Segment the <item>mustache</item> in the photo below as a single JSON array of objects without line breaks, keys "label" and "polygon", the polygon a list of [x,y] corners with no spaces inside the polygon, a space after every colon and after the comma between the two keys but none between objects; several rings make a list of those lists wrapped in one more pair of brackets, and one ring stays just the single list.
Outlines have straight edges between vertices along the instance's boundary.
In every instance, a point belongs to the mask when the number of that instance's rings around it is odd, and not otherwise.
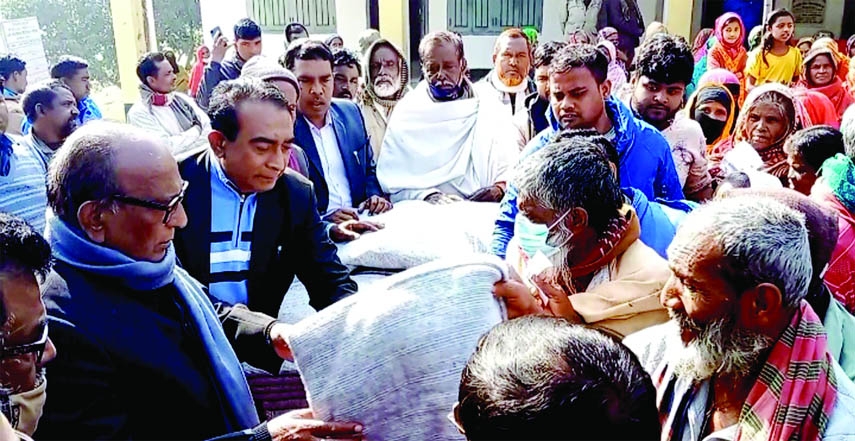
[{"label": "mustache", "polygon": [[691,331],[697,336],[682,349],[674,365],[677,375],[695,382],[705,381],[718,374],[722,374],[742,378],[754,375],[763,365],[762,360],[774,343],[773,339],[759,333],[743,329],[738,326],[731,312],[721,317],[704,324],[692,319],[685,312],[670,310],[668,312],[681,331]]}]

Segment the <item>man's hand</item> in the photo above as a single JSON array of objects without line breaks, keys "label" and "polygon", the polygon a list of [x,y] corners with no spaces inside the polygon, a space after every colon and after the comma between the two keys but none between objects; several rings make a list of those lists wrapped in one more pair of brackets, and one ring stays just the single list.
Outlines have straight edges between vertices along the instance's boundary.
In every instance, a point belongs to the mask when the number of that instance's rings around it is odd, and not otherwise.
[{"label": "man's hand", "polygon": [[371,197],[358,206],[359,211],[367,210],[370,214],[374,215],[379,214],[391,210],[393,204],[381,196],[371,196]]},{"label": "man's hand", "polygon": [[310,408],[291,411],[270,420],[266,425],[273,441],[315,441],[323,439],[350,440],[363,440],[363,426],[357,423],[327,422],[316,420]]},{"label": "man's hand", "polygon": [[351,208],[341,208],[332,213],[324,218],[325,221],[330,222],[337,224],[341,224],[348,221],[358,221],[359,217],[357,211]]},{"label": "man's hand", "polygon": [[352,241],[358,239],[363,233],[377,231],[384,228],[384,224],[370,221],[362,221],[350,220],[337,225],[334,225],[330,231],[330,236],[333,241],[340,242]]},{"label": "man's hand", "polygon": [[443,205],[450,204],[456,202],[462,201],[463,199],[456,195],[450,195],[439,192],[435,192],[428,196],[424,199],[428,203],[436,205]]},{"label": "man's hand", "polygon": [[558,317],[562,317],[574,323],[584,323],[584,321],[576,312],[572,304],[566,291],[554,282],[555,277],[553,277],[546,272],[533,278],[533,282],[541,292],[545,295],[548,300],[544,308],[548,314]]},{"label": "man's hand", "polygon": [[222,34],[218,34],[218,36],[214,42],[213,48],[211,52],[211,56],[210,61],[219,63],[222,62],[229,46],[229,42]]},{"label": "man's hand", "polygon": [[278,322],[270,328],[269,338],[272,346],[278,356],[284,360],[293,361],[293,354],[287,341],[288,336],[291,328],[289,324]]},{"label": "man's hand", "polygon": [[536,315],[546,313],[541,304],[540,300],[534,296],[526,285],[521,282],[510,280],[497,282],[493,288],[493,295],[504,300],[507,310],[509,319],[515,318],[528,315]]},{"label": "man's hand", "polygon": [[478,190],[468,197],[467,200],[475,202],[500,202],[504,196],[504,189],[497,184],[493,185],[489,186]]}]

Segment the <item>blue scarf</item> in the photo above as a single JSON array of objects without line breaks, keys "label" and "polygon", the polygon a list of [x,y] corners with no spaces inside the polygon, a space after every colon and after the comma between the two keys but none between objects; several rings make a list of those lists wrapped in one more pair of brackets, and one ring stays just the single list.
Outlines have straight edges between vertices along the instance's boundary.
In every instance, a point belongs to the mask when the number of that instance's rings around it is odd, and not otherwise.
[{"label": "blue scarf", "polygon": [[252,428],[260,423],[250,391],[240,364],[225,334],[211,303],[200,284],[175,264],[176,260],[174,246],[170,246],[165,258],[158,262],[137,261],[116,250],[99,245],[88,240],[80,230],[70,226],[54,215],[48,222],[49,241],[56,259],[75,268],[101,276],[119,279],[129,288],[138,291],[148,291],[174,284],[202,343],[213,377],[228,430],[237,431]]},{"label": "blue scarf", "polygon": [[11,170],[11,165],[13,153],[13,142],[11,138],[3,133],[0,133],[0,176],[8,176]]}]

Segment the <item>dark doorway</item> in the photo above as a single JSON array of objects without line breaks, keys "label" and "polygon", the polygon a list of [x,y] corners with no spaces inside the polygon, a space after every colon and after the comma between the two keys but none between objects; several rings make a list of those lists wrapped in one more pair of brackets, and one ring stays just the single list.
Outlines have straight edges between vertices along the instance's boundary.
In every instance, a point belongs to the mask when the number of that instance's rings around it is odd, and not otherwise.
[{"label": "dark doorway", "polygon": [[428,31],[428,2],[425,0],[409,0],[409,24],[410,34],[409,49],[410,67],[409,69],[411,82],[415,83],[421,80],[421,70],[418,49],[421,40]]},{"label": "dark doorway", "polygon": [[763,0],[706,0],[703,4],[703,10],[701,24],[701,28],[714,28],[715,21],[718,17],[726,12],[734,12],[740,15],[745,23],[746,29],[746,37],[751,29],[755,26],[762,24],[763,8]]},{"label": "dark doorway", "polygon": [[848,37],[855,34],[855,2],[847,0],[845,3],[843,17],[844,17],[840,34],[840,38],[844,39],[848,39]]},{"label": "dark doorway", "polygon": [[372,29],[379,29],[379,0],[367,0],[368,20],[368,27]]}]

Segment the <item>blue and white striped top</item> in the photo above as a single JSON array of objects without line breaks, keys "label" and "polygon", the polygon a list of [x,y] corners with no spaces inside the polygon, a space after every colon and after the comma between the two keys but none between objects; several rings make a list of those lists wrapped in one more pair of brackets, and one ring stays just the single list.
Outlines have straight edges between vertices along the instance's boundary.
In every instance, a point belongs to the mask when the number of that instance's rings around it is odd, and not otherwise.
[{"label": "blue and white striped top", "polygon": [[233,304],[248,302],[247,283],[251,253],[253,223],[256,209],[256,194],[242,195],[228,178],[215,158],[211,158],[211,186],[212,190],[211,215],[210,283],[209,288],[210,295],[224,303]]},{"label": "blue and white striped top", "polygon": [[[45,213],[47,205],[46,184],[46,175],[36,154],[27,147],[7,135],[0,133],[0,147],[3,151],[0,155],[4,164],[8,159],[8,167],[0,167],[0,211],[18,216],[30,224],[37,232],[44,234],[46,222]],[[11,142],[11,150],[8,149]]]}]

